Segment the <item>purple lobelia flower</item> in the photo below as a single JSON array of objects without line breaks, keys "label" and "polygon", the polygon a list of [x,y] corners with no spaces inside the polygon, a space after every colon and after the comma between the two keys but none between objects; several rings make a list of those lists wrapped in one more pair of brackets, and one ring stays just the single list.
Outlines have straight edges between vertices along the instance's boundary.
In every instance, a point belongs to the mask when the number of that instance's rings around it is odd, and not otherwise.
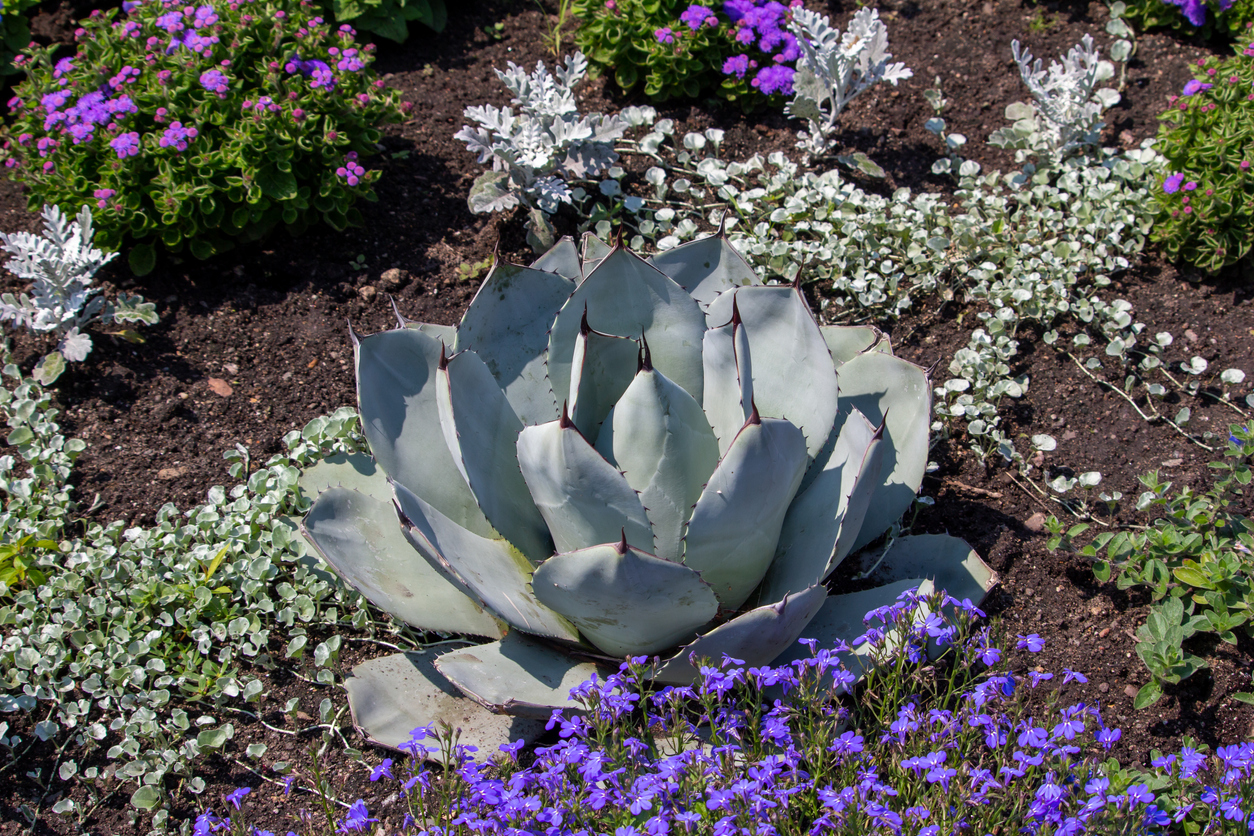
[{"label": "purple lobelia flower", "polygon": [[1203,26],[1206,21],[1206,8],[1204,0],[1165,0],[1172,5],[1175,5],[1181,8],[1182,13],[1191,24],[1195,26]]}]

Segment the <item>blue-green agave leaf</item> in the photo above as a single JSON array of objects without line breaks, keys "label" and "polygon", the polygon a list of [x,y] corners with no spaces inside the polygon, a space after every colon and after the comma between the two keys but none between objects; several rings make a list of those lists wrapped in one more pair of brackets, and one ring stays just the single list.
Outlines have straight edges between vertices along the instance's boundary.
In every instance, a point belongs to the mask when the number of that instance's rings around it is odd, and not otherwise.
[{"label": "blue-green agave leaf", "polygon": [[625,531],[628,543],[642,550],[652,550],[653,535],[648,518],[638,496],[621,472],[596,451],[563,413],[558,421],[525,428],[517,438],[517,458],[528,488],[551,533],[558,552],[569,552],[600,544],[617,542]]},{"label": "blue-green agave leaf", "polygon": [[570,236],[563,236],[556,244],[530,265],[532,269],[555,273],[571,282],[571,288],[583,278],[580,266],[580,259],[577,245]]},{"label": "blue-green agave leaf", "polygon": [[720,233],[683,244],[650,257],[647,261],[682,286],[703,308],[708,307],[715,297],[723,291],[743,286],[760,285],[762,281],[740,254],[732,247],[725,236]]},{"label": "blue-green agave leaf", "polygon": [[761,415],[789,420],[804,432],[809,460],[815,460],[831,434],[837,414],[837,381],[830,352],[799,288],[788,286],[742,288],[721,294],[709,307],[708,318],[711,326],[721,326],[731,321],[735,306],[747,337],[751,364],[754,401]]},{"label": "blue-green agave leaf", "polygon": [[806,590],[790,595],[779,602],[753,609],[734,618],[696,639],[658,667],[654,675],[655,681],[665,684],[688,685],[696,679],[698,670],[689,659],[707,660],[716,665],[720,664],[724,655],[743,661],[746,666],[769,665],[803,635],[809,622],[820,611],[826,597],[826,589],[817,585]]},{"label": "blue-green agave leaf", "polygon": [[836,368],[863,352],[872,349],[883,353],[892,354],[891,342],[881,331],[873,326],[854,326],[820,325],[819,328],[832,356],[833,362]]},{"label": "blue-green agave leaf", "polygon": [[436,669],[467,696],[491,711],[521,716],[549,718],[554,709],[578,710],[581,706],[569,698],[570,691],[596,674],[604,676],[609,672],[605,667],[589,661],[580,662],[563,652],[512,633],[500,641],[456,650],[441,655],[435,662]]},{"label": "blue-green agave leaf", "polygon": [[570,418],[585,438],[595,441],[609,412],[631,383],[639,363],[640,346],[635,340],[601,333],[590,329],[585,318],[576,339],[569,396]]},{"label": "blue-green agave leaf", "polygon": [[691,569],[631,547],[622,541],[616,545],[605,544],[554,556],[535,571],[532,583],[536,598],[573,621],[586,639],[606,654],[616,657],[655,653],[695,638],[697,629],[715,618],[719,603],[707,584]]},{"label": "blue-green agave leaf", "polygon": [[862,548],[884,532],[911,507],[925,472],[928,454],[932,392],[926,372],[918,366],[891,355],[870,351],[853,358],[838,369],[841,415],[847,417],[855,408],[874,424],[885,423],[884,456],[877,487],[857,538],[850,548],[850,554]]},{"label": "blue-green agave leaf", "polygon": [[548,374],[555,392],[569,391],[575,344],[585,313],[591,327],[603,333],[635,339],[643,337],[649,343],[654,366],[699,400],[702,389],[701,345],[706,320],[695,301],[676,283],[625,249],[614,249],[576,290],[556,318],[549,339]]},{"label": "blue-green agave leaf", "polygon": [[436,392],[439,365],[443,346],[439,340],[416,329],[400,328],[363,338],[355,342],[358,395],[362,428],[376,460],[388,476],[422,498],[449,519],[483,537],[493,536],[493,531],[446,444],[432,432],[441,424]]},{"label": "blue-green agave leaf", "polygon": [[557,419],[558,401],[546,376],[545,357],[548,346],[548,328],[575,287],[574,282],[555,273],[511,264],[498,260],[479,289],[459,325],[453,351],[473,350],[484,362],[522,423],[528,425]]},{"label": "blue-green agave leaf", "polygon": [[532,742],[544,733],[545,722],[540,719],[515,717],[494,713],[468,701],[434,666],[435,654],[412,651],[372,659],[357,665],[345,682],[353,723],[374,744],[409,753],[414,742],[425,759],[443,762],[443,753],[436,739],[429,737],[413,742],[411,734],[415,728],[448,726],[459,731],[459,743],[477,747],[480,752],[496,752],[500,744],[520,740]]},{"label": "blue-green agave leaf", "polygon": [[731,320],[725,325],[707,330],[703,338],[703,395],[702,406],[718,442],[720,455],[724,455],[733,440],[752,412],[754,400],[752,362],[747,335],[739,316],[738,307],[733,299]]},{"label": "blue-green agave leaf", "polygon": [[629,485],[638,492],[654,533],[654,554],[663,559],[677,562],[682,559],[682,539],[684,528],[705,484],[718,464],[719,454],[718,444],[701,408],[695,398],[647,364],[639,371],[614,408],[601,431],[595,447],[605,458],[622,470]]},{"label": "blue-green agave leaf", "polygon": [[526,489],[514,450],[515,442],[523,426],[484,361],[472,351],[465,351],[445,360],[438,372],[437,400],[439,419],[445,442],[461,475],[474,493],[484,514],[495,530],[535,563],[553,554],[553,545],[543,519]]},{"label": "blue-green agave leaf", "polygon": [[774,555],[783,521],[800,483],[806,464],[805,440],[799,429],[783,419],[760,418],[755,411],[722,458],[697,502],[689,520],[684,537],[684,564],[699,572],[703,580],[710,584],[725,609],[738,609],[764,577]]},{"label": "blue-green agave leaf", "polygon": [[612,252],[614,248],[589,231],[582,236],[581,273],[582,278],[578,281],[585,280],[598,265]]},{"label": "blue-green agave leaf", "polygon": [[405,536],[416,549],[430,560],[434,560],[478,597],[485,607],[519,630],[571,642],[579,642],[578,632],[565,618],[546,607],[535,598],[529,586],[533,567],[524,555],[504,539],[481,537],[458,526],[399,484],[393,483],[395,498]]},{"label": "blue-green agave leaf", "polygon": [[384,493],[384,499],[339,486],[322,492],[301,524],[302,533],[329,566],[346,582],[382,610],[420,630],[499,638],[505,634],[504,624],[485,611],[465,590],[436,571],[406,540],[399,525],[386,478],[380,470],[374,480]]},{"label": "blue-green agave leaf", "polygon": [[774,559],[760,590],[759,602],[770,603],[822,581],[845,555],[839,553],[838,543],[843,540],[846,548],[853,542],[874,491],[882,459],[882,428],[873,427],[856,410],[846,421],[830,455],[816,478],[800,492],[788,510],[781,531]]},{"label": "blue-green agave leaf", "polygon": [[902,579],[925,578],[931,581],[935,588],[946,592],[957,600],[968,599],[978,605],[997,581],[997,576],[972,547],[962,539],[947,535],[912,535],[897,538],[878,554],[869,555],[862,560],[869,566],[879,565],[872,571],[871,579],[878,583],[887,584]]}]

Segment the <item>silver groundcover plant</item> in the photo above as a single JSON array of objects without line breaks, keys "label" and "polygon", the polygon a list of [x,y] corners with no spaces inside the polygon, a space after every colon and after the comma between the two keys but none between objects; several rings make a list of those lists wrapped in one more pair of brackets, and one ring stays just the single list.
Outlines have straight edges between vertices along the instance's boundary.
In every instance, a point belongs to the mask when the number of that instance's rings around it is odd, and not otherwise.
[{"label": "silver groundcover plant", "polygon": [[360,416],[373,454],[329,461],[308,472],[302,485],[319,496],[304,522],[306,536],[330,566],[376,605],[417,629],[495,639],[442,654],[398,654],[359,665],[347,683],[355,721],[374,741],[398,747],[416,726],[446,720],[480,748],[538,732],[537,718],[566,705],[569,688],[628,655],[658,656],[653,678],[662,683],[690,683],[695,659],[731,656],[755,666],[789,658],[802,635],[827,642],[859,635],[863,613],[928,583],[978,602],[992,583],[992,574],[964,541],[941,535],[899,537],[869,561],[882,585],[869,591],[831,596],[823,583],[840,561],[878,538],[911,506],[927,462],[931,386],[923,369],[893,356],[887,341],[873,328],[819,326],[796,286],[765,286],[720,234],[644,259],[587,235],[582,253],[566,238],[530,267],[497,263],[457,328],[403,322],[394,330],[355,340]]}]

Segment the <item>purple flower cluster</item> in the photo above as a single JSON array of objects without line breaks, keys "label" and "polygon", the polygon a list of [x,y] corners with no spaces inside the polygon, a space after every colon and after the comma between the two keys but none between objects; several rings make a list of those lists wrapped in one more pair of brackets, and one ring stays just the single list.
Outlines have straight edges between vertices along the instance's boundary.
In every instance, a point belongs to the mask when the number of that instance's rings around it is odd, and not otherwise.
[{"label": "purple flower cluster", "polygon": [[[1183,15],[1193,26],[1200,27],[1206,23],[1207,11],[1205,0],[1165,0],[1170,4],[1179,7]],[[1235,0],[1218,0],[1219,11],[1225,11],[1231,7]]]},{"label": "purple flower cluster", "polygon": [[163,148],[173,147],[178,151],[185,151],[188,146],[188,141],[198,136],[198,130],[194,127],[184,127],[181,122],[175,121],[165,129],[159,141],[159,146]]},{"label": "purple flower cluster", "polygon": [[713,11],[706,7],[698,4],[691,4],[680,16],[680,21],[689,27],[692,31],[696,31],[704,26],[711,27],[718,25],[718,20]]},{"label": "purple flower cluster", "polygon": [[365,176],[365,169],[361,164],[357,162],[358,156],[356,152],[349,152],[344,159],[344,165],[336,169],[336,175],[344,179],[350,187],[358,184],[361,178]]},{"label": "purple flower cluster", "polygon": [[128,157],[138,155],[140,148],[140,138],[138,132],[131,131],[120,134],[110,141],[109,145],[115,151],[118,158],[123,159]]},{"label": "purple flower cluster", "polygon": [[285,66],[286,72],[290,74],[299,73],[311,79],[311,87],[325,89],[329,91],[334,89],[336,83],[331,69],[325,62],[318,60],[302,60],[299,55],[295,55]]},{"label": "purple flower cluster", "polygon": [[224,99],[229,88],[229,80],[227,76],[219,70],[213,69],[202,73],[199,80],[203,88],[217,95]]}]

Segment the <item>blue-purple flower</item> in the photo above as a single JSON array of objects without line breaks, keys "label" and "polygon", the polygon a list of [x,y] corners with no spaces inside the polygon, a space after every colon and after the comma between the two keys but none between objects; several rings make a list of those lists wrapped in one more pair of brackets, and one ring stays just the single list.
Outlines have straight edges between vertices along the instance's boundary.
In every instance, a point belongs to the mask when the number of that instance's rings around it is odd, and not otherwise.
[{"label": "blue-purple flower", "polygon": [[1183,96],[1188,97],[1212,88],[1213,84],[1209,83],[1205,83],[1195,79],[1190,79],[1185,85],[1182,92]]},{"label": "blue-purple flower", "polygon": [[654,34],[658,43],[665,44],[673,43],[675,36],[674,30],[669,27],[662,27],[657,29],[656,29]]},{"label": "blue-purple flower", "polygon": [[691,4],[680,16],[680,21],[688,26],[691,30],[696,31],[703,26],[717,26],[717,18],[709,8],[696,4]]},{"label": "blue-purple flower", "polygon": [[205,72],[201,74],[199,81],[202,87],[210,92],[217,94],[220,98],[225,96],[229,88],[229,80],[227,76],[216,68]]},{"label": "blue-purple flower", "polygon": [[109,145],[115,152],[119,159],[124,159],[128,157],[138,155],[140,148],[139,135],[135,130],[121,134],[109,142]]},{"label": "blue-purple flower", "polygon": [[1177,192],[1184,181],[1184,175],[1181,173],[1172,173],[1166,177],[1162,185],[1163,191],[1169,194],[1173,194]]}]

